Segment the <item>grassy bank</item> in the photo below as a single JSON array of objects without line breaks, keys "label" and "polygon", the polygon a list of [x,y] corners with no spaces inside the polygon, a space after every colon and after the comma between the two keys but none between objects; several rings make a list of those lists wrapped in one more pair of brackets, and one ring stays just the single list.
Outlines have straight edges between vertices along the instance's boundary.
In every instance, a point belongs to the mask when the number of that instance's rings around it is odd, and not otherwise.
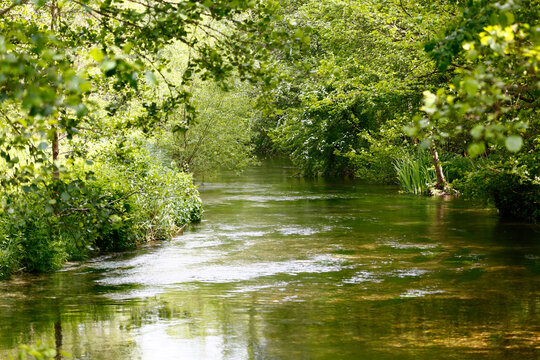
[{"label": "grassy bank", "polygon": [[66,166],[59,180],[35,182],[22,188],[7,189],[1,194],[0,233],[0,278],[5,278],[16,272],[44,272],[56,270],[67,260],[81,260],[102,252],[119,251],[133,248],[148,241],[170,239],[183,224],[200,220],[202,213],[202,205],[196,188],[192,183],[191,176],[168,167],[151,156],[142,142],[133,139],[127,142],[94,144],[85,160],[79,159]]}]

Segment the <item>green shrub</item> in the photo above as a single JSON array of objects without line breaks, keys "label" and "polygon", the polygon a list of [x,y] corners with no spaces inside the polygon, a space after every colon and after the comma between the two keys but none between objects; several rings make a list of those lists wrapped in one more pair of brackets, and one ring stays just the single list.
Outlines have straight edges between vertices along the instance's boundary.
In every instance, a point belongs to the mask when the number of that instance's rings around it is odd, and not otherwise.
[{"label": "green shrub", "polygon": [[458,188],[466,197],[480,200],[484,202],[490,202],[494,204],[502,218],[522,220],[536,222],[540,222],[540,185],[509,170],[503,170],[499,169],[495,170],[483,168],[483,169],[472,172],[465,178],[457,183]]},{"label": "green shrub", "polygon": [[388,122],[377,131],[361,131],[358,135],[363,145],[357,148],[352,148],[345,152],[339,152],[340,155],[346,157],[349,162],[349,166],[354,169],[354,174],[356,178],[370,183],[381,184],[395,184],[396,180],[396,174],[395,165],[396,159],[400,159],[410,157],[409,153],[416,146],[403,137],[402,130],[403,124],[408,119],[399,117],[394,120]]},{"label": "green shrub", "polygon": [[457,180],[465,178],[468,174],[475,169],[475,164],[481,162],[480,158],[473,161],[470,157],[455,155],[451,155],[451,157],[442,160],[442,166],[446,180],[449,184]]},{"label": "green shrub", "polygon": [[3,233],[6,255],[8,253],[11,270],[3,275],[8,275],[14,270],[13,265],[20,266],[27,272],[41,272],[57,269],[67,257],[62,245],[58,238],[54,236],[54,228],[51,223],[52,220],[46,209],[46,203],[36,194],[11,194],[7,198],[7,210],[0,218],[0,227]]},{"label": "green shrub", "polygon": [[358,179],[365,182],[376,184],[391,184],[395,183],[395,178],[394,159],[396,155],[391,149],[376,148],[372,147],[369,151],[363,149],[356,151],[351,151],[339,154],[347,158],[354,169],[354,176]]},{"label": "green shrub", "polygon": [[28,185],[21,190],[16,189],[4,192],[0,204],[3,210],[0,214],[0,279],[21,268],[29,272],[46,272],[58,269],[66,259],[81,260],[96,252],[123,251],[149,240],[163,240],[171,238],[179,227],[190,222],[199,221],[202,215],[202,206],[196,188],[192,183],[191,176],[164,166],[152,157],[140,141],[133,140],[114,145],[109,143],[95,144],[93,152],[88,155],[93,161],[78,160],[70,164],[59,180]]},{"label": "green shrub", "polygon": [[4,230],[2,226],[0,226],[0,230],[2,234],[0,238],[0,280],[7,277],[18,269],[20,261],[20,251],[15,241],[6,237]]},{"label": "green shrub", "polygon": [[199,221],[202,215],[202,205],[195,186],[193,185],[191,176],[168,167],[150,155],[148,151],[140,141],[134,140],[123,144],[119,147],[106,145],[94,156],[92,165],[79,164],[79,171],[84,173],[89,171],[93,173],[90,183],[108,190],[122,193],[123,203],[128,209],[128,219],[134,224],[139,240],[161,240],[170,238],[178,228],[187,223]]}]

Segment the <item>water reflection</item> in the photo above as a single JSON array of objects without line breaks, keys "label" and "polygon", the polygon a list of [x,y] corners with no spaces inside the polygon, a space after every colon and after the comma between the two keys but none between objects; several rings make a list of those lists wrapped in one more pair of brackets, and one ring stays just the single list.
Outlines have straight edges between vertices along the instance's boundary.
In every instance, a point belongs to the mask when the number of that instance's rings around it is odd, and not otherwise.
[{"label": "water reflection", "polygon": [[492,210],[472,207],[461,200],[431,199],[399,195],[393,187],[364,186],[350,182],[319,181],[290,178],[291,170],[274,163],[237,178],[224,176],[219,183],[201,185],[207,210],[204,221],[173,241],[72,266],[56,274],[24,277],[0,284],[0,359],[19,344],[44,340],[80,359],[441,359],[537,359],[539,348],[539,227],[499,222]]}]

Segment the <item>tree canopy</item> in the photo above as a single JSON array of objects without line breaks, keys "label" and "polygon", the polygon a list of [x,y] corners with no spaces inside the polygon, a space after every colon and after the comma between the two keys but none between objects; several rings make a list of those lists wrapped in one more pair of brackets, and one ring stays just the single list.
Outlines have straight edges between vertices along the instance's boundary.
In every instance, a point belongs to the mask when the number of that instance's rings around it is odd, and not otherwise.
[{"label": "tree canopy", "polygon": [[[97,1],[90,0],[48,1],[0,1],[0,13],[3,19],[0,28],[0,106],[2,121],[2,141],[0,154],[12,170],[1,177],[2,184],[32,181],[37,170],[56,174],[62,167],[58,157],[58,136],[71,138],[88,129],[111,126],[102,118],[113,115],[133,98],[141,100],[142,109],[136,118],[122,120],[121,127],[130,126],[148,130],[164,122],[171,113],[184,106],[188,113],[187,122],[194,117],[195,109],[190,104],[193,78],[212,79],[225,88],[232,73],[244,80],[271,82],[266,72],[268,54],[273,47],[287,45],[283,34],[270,29],[276,3],[241,0],[229,1]],[[190,54],[180,78],[172,79],[167,75],[173,65],[164,53],[165,47],[181,43]],[[167,93],[157,97],[142,99],[142,90],[158,83],[166,83]],[[14,150],[24,152],[26,162]],[[262,37],[265,42],[253,41]]]},{"label": "tree canopy", "polygon": [[[396,182],[396,169],[402,169],[401,164],[418,164],[417,169],[425,168],[436,175],[435,187],[446,192],[451,186],[464,194],[492,200],[522,185],[527,199],[515,199],[507,203],[525,202],[532,204],[534,218],[540,214],[537,197],[540,175],[538,165],[540,82],[538,76],[539,44],[538,1],[496,1],[486,0],[417,2],[407,1],[283,1],[282,13],[308,35],[309,39],[301,54],[293,59],[279,60],[281,70],[289,75],[273,92],[272,105],[278,110],[259,122],[261,137],[268,133],[276,150],[288,154],[306,175],[352,175],[374,182]],[[430,175],[423,178],[422,192],[433,186]],[[511,181],[505,184],[496,182],[499,178]],[[429,148],[429,156],[423,155]]]}]

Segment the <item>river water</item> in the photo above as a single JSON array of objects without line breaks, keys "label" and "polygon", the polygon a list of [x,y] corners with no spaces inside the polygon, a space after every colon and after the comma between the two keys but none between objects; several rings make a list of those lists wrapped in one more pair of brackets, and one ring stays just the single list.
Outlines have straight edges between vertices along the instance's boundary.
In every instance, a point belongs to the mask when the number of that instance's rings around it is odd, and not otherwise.
[{"label": "river water", "polygon": [[281,163],[269,162],[238,177],[223,175],[217,181],[200,185],[206,211],[203,221],[172,241],[69,266],[54,274],[18,277],[0,285],[0,358],[8,357],[19,344],[43,341],[60,347],[77,359],[113,360],[144,359],[537,359],[540,355],[540,228],[531,225],[499,222],[494,211],[460,201],[400,195],[395,187],[369,186],[347,181],[309,180],[292,177],[294,171]]}]

